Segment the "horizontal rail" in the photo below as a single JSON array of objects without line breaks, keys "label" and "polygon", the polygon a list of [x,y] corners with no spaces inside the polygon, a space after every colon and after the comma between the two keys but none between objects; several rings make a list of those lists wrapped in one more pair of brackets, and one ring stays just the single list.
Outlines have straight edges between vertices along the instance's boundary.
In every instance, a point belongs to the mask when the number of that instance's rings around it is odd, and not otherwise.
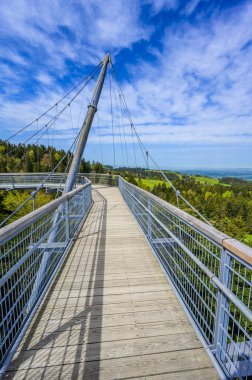
[{"label": "horizontal rail", "polygon": [[85,178],[85,184],[32,212],[0,230],[0,350],[0,364],[5,368],[6,363],[13,352],[12,348],[23,334],[23,330],[37,306],[37,302],[55,276],[60,265],[63,261],[72,244],[74,236],[78,231],[92,204],[91,182]]},{"label": "horizontal rail", "polygon": [[[159,202],[163,206],[192,226],[201,233],[227,249],[235,255],[250,264],[252,264],[252,249],[244,244],[234,239],[211,226],[203,222],[191,215],[173,205],[142,189],[140,190],[156,202]],[[93,184],[104,184],[118,186],[118,182],[121,177],[117,175],[96,173],[78,173],[76,182],[79,184],[83,183],[84,178],[88,178]],[[15,178],[19,179],[23,178],[24,182],[37,179],[40,184],[42,179],[49,175],[45,172],[40,173],[0,173],[0,186],[8,177],[11,185],[11,178],[15,179]],[[64,184],[65,180],[63,182],[61,177],[66,178],[68,173],[53,173],[48,181],[49,182],[58,180]]]},{"label": "horizontal rail", "polygon": [[[205,236],[227,249],[231,252],[236,256],[240,258],[249,264],[252,264],[252,248],[246,245],[211,226],[184,211],[173,205],[165,201],[151,193],[134,185],[130,183],[130,187],[131,186],[140,191],[154,201],[158,203],[165,208],[191,226],[200,233],[204,234]],[[121,177],[119,178],[124,181],[126,181]]]},{"label": "horizontal rail", "polygon": [[[43,181],[43,188],[50,189],[64,188],[65,183],[67,178],[67,173],[53,173],[49,176],[50,173],[0,173],[0,188],[5,190],[22,189],[30,189],[37,188]],[[76,177],[76,187],[84,184],[87,179],[90,179],[93,184],[104,184],[112,186],[118,186],[118,175],[95,173],[78,173]]]},{"label": "horizontal rail", "polygon": [[207,266],[202,263],[183,243],[163,224],[148,208],[144,206],[142,202],[133,195],[132,195],[128,189],[125,190],[131,195],[132,199],[133,198],[137,201],[146,212],[148,214],[159,224],[166,233],[172,237],[173,241],[177,243],[199,267],[210,279],[228,298],[230,300],[234,303],[234,305],[238,307],[247,318],[252,322],[252,311],[246,306],[226,287],[219,280],[207,267]]},{"label": "horizontal rail", "polygon": [[[77,179],[79,187],[0,230],[0,270],[2,277],[0,284],[0,312],[4,317],[0,324],[0,334],[2,338],[0,342],[0,359],[4,357],[15,341],[35,306],[36,302],[51,279],[51,275],[68,250],[73,237],[91,205],[91,183],[109,186],[118,186],[125,200],[142,229],[152,248],[192,318],[205,343],[209,347],[228,378],[248,379],[252,374],[251,366],[252,356],[252,249],[148,192],[127,182],[119,176],[106,174],[90,173],[85,178],[81,173]],[[49,237],[54,233],[57,237],[52,242]],[[60,176],[56,174],[53,180],[58,181]]]},{"label": "horizontal rail", "polygon": [[[43,188],[55,189],[56,188],[63,188],[65,184],[67,176],[67,173],[51,173],[53,174],[47,173],[2,173],[0,176],[0,188],[8,190],[19,189],[27,189],[36,188],[43,183]],[[78,174],[76,180],[76,185],[80,185],[85,183],[85,176],[81,174]]]},{"label": "horizontal rail", "polygon": [[119,178],[119,188],[125,200],[138,222],[156,255],[192,318],[206,344],[211,350],[215,358],[228,378],[248,379],[252,374],[252,310],[252,268],[251,264],[252,250],[248,247],[220,232],[155,196]]},{"label": "horizontal rail", "polygon": [[83,185],[75,189],[68,193],[54,200],[22,217],[10,224],[0,229],[0,246],[5,242],[30,225],[34,223],[40,218],[56,209],[57,207],[76,194],[80,192],[91,185],[90,181]]}]

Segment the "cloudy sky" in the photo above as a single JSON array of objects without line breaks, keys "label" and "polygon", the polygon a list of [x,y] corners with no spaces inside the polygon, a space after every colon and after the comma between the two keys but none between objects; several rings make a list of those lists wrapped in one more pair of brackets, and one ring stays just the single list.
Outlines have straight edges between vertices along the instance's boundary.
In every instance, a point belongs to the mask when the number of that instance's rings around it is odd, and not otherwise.
[{"label": "cloudy sky", "polygon": [[[2,0],[0,6],[0,110],[1,138],[7,138],[54,104],[103,58],[106,52],[110,52],[122,88],[136,128],[146,146],[163,168],[193,168],[197,167],[224,168],[247,168],[252,166],[252,1],[214,0],[105,0],[78,0],[74,1],[56,0]],[[100,105],[98,118],[96,117],[85,155],[88,159],[99,159],[108,164],[113,164],[109,85],[107,78]],[[85,113],[86,106],[81,108],[90,98],[89,87],[83,96],[59,122],[54,131],[54,140],[58,147],[68,148]],[[126,158],[126,149],[123,153],[114,110],[116,158],[116,165],[121,165]],[[34,125],[15,140],[23,141],[41,125]],[[130,138],[126,136],[129,157],[132,158],[132,145]],[[40,141],[47,143],[45,135]]]}]

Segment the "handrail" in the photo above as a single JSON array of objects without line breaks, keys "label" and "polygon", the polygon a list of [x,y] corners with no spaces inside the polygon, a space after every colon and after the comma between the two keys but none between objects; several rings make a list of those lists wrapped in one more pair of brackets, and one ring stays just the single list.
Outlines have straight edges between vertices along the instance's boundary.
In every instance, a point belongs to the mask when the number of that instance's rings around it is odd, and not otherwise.
[{"label": "handrail", "polygon": [[[125,200],[142,229],[159,261],[177,292],[200,334],[230,379],[235,377],[242,379],[246,376],[251,375],[249,362],[252,348],[251,330],[252,316],[251,306],[252,288],[252,249],[152,194],[126,181],[122,177],[104,174],[90,173],[88,182],[72,191],[30,213],[0,230],[0,243],[3,263],[7,254],[6,268],[0,284],[6,295],[0,300],[8,312],[0,323],[0,329],[4,329],[9,317],[14,327],[22,328],[23,324],[32,311],[28,302],[20,314],[19,301],[24,296],[22,291],[19,296],[19,282],[21,281],[27,295],[25,303],[30,296],[32,282],[36,287],[37,281],[32,269],[26,269],[29,265],[37,270],[37,264],[47,255],[55,259],[54,269],[60,263],[67,251],[81,221],[88,211],[92,203],[91,192],[91,181],[101,184],[118,185]],[[12,344],[12,332],[6,326],[6,334],[1,343],[8,342],[9,348]],[[51,243],[47,238],[54,229],[57,230],[57,239]],[[60,218],[56,224],[51,223],[56,209]],[[50,266],[48,266],[45,280],[49,281],[51,277]],[[12,298],[12,288],[16,289],[17,300]],[[76,223],[74,229],[70,228],[70,221]],[[36,300],[44,289],[40,287]],[[32,309],[35,303],[32,298]],[[15,273],[19,273],[18,281]]]},{"label": "handrail", "polygon": [[[240,258],[246,262],[252,265],[252,249],[246,245],[233,238],[200,220],[175,206],[163,200],[151,193],[132,184],[130,185],[147,195],[154,200],[159,203],[177,216],[181,218],[191,226],[208,237],[218,244],[226,248],[236,256]],[[86,176],[92,178],[92,177],[101,178],[112,178],[119,179],[119,178],[127,183],[121,176],[115,175],[106,174],[98,173],[78,173],[77,178]],[[33,177],[47,175],[47,172],[41,172],[39,173],[0,173],[0,177],[21,176],[31,176]],[[50,178],[62,178],[63,173],[54,173]],[[1,233],[0,238],[1,240]]]},{"label": "handrail", "polygon": [[0,245],[1,245],[10,239],[15,235],[23,230],[32,224],[45,215],[54,210],[61,204],[89,186],[91,186],[91,182],[89,180],[87,183],[58,198],[35,210],[22,217],[6,226],[0,229]]},{"label": "handrail", "polygon": [[[130,185],[164,207],[166,208],[175,215],[179,217],[203,234],[218,244],[229,250],[231,252],[236,256],[240,258],[247,263],[252,264],[252,248],[237,240],[224,233],[200,220],[166,201],[143,189],[135,185],[130,183]],[[119,176],[122,181],[129,183],[124,179],[120,176]]]},{"label": "handrail", "polygon": [[[56,172],[50,175],[48,179],[48,173],[44,172],[45,173],[0,173],[0,188],[8,190],[21,189],[30,189],[32,188],[37,189],[43,181],[43,188],[54,189],[54,190],[65,187],[65,185],[68,173],[60,173]],[[84,184],[87,179],[91,179],[91,183],[99,183],[104,182],[108,185],[110,180],[110,185],[117,185],[118,178],[118,175],[96,173],[90,172],[92,173],[78,173],[76,177],[76,186],[80,186]]]},{"label": "handrail", "polygon": [[166,227],[148,208],[144,206],[144,204],[126,189],[126,190],[145,210],[172,238],[191,258],[202,270],[219,289],[236,305],[249,320],[252,323],[252,311],[247,307],[235,296],[233,294],[230,290],[219,281],[218,277],[211,272],[189,249]]},{"label": "handrail", "polygon": [[238,378],[242,380],[252,375],[251,363],[252,359],[252,267],[251,263],[252,249],[230,237],[170,204],[119,177],[119,188],[126,202],[139,224],[159,262],[178,295],[196,330],[211,353],[210,356],[221,366],[222,370],[227,378]]},{"label": "handrail", "polygon": [[14,349],[22,337],[42,299],[49,285],[57,273],[75,238],[92,205],[91,181],[87,181],[85,184],[58,198],[8,225],[0,230],[0,307],[2,314],[0,320],[0,366],[4,369],[14,353]]}]

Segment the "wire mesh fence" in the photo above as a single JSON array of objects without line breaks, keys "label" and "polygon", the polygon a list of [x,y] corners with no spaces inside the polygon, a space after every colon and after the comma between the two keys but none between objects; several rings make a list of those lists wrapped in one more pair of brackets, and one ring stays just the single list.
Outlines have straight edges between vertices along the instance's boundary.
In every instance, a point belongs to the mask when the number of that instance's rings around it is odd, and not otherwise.
[{"label": "wire mesh fence", "polygon": [[[1,317],[0,324],[0,358],[2,362],[16,339],[36,302],[54,274],[57,267],[66,253],[72,238],[86,214],[92,202],[90,181],[94,184],[109,186],[118,186],[126,202],[137,220],[156,255],[187,309],[198,330],[220,365],[227,378],[250,379],[252,375],[252,337],[252,253],[251,249],[232,239],[164,201],[114,175],[92,173],[87,175],[79,174],[77,178],[78,188],[66,196],[61,197],[31,214],[37,215],[26,223],[15,222],[11,232],[6,235],[5,231],[12,225],[3,228],[0,234],[0,289],[1,293],[0,308]],[[55,184],[59,180],[55,175]]]},{"label": "wire mesh fence", "polygon": [[[251,379],[252,373],[252,274],[252,250],[240,243],[240,256],[225,247],[224,241],[232,239],[202,223],[196,223],[194,218],[154,196],[119,178],[119,188],[125,200],[138,222],[163,268],[172,282],[207,345],[211,350],[223,371],[228,378]],[[243,250],[247,253],[243,255]]]},{"label": "wire mesh fence", "polygon": [[54,276],[59,265],[67,253],[73,238],[91,206],[92,202],[91,183],[87,182],[86,184],[55,200],[4,228],[0,232],[0,317],[0,364],[3,363],[8,353],[23,327],[25,322],[45,288]]},{"label": "wire mesh fence", "polygon": [[[0,173],[0,189],[17,189],[36,188],[43,183],[43,188],[53,188],[64,187],[67,177],[68,173],[8,173]],[[118,186],[118,176],[110,174],[90,173],[78,173],[76,177],[76,186],[85,184],[88,179],[94,184],[102,184],[112,186]]]}]

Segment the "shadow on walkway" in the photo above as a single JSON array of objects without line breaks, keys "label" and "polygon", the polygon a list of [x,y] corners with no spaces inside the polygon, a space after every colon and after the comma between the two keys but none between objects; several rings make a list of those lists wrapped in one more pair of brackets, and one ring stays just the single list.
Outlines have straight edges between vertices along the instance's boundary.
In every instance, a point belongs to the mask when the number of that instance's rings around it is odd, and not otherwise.
[{"label": "shadow on walkway", "polygon": [[[22,350],[16,358],[11,363],[11,368],[17,368],[6,373],[6,377],[11,378],[19,369],[24,362],[29,360],[29,366],[24,372],[28,373],[29,369],[37,370],[32,365],[32,359],[39,350],[43,350],[51,342],[50,348],[53,349],[53,343],[65,330],[71,330],[74,326],[79,325],[79,336],[74,349],[75,353],[73,361],[72,375],[69,374],[68,378],[75,379],[82,374],[84,379],[86,363],[93,359],[89,359],[93,350],[93,345],[92,332],[95,327],[96,342],[95,345],[96,366],[92,371],[92,379],[99,379],[99,366],[102,319],[104,271],[107,216],[107,201],[98,190],[93,190],[96,198],[95,203],[85,224],[85,229],[81,231],[75,244],[79,244],[82,239],[86,239],[89,235],[96,241],[92,244],[95,246],[90,267],[91,268],[83,268],[83,277],[80,285],[79,296],[81,296],[82,285],[86,279],[86,272],[90,281],[84,285],[87,292],[85,298],[85,304],[82,310],[72,318],[60,325],[60,327],[49,333],[37,343],[31,346],[31,342],[36,334],[37,329],[43,318],[49,302],[67,263],[69,264],[74,257],[72,256],[73,248],[72,249],[56,277],[44,301],[42,306],[33,321],[31,330],[22,342]],[[44,367],[42,372],[38,378],[45,379],[45,372],[48,367],[51,351],[50,354],[43,358],[40,367]],[[99,287],[99,309],[100,315],[97,319],[97,302],[94,303],[95,289]],[[87,227],[97,222],[94,233],[85,235]],[[63,363],[57,373],[57,379],[65,378],[62,372],[64,365]],[[83,350],[85,346],[85,363],[80,359],[83,355]],[[86,243],[80,252],[78,249],[78,256],[85,251]],[[63,361],[64,364],[67,354],[67,341]],[[99,205],[99,213],[93,209],[95,205]],[[59,313],[61,319],[66,307],[64,306],[63,312]],[[91,219],[92,210],[94,210],[93,214],[94,220]],[[72,286],[74,283],[74,277],[72,280]],[[24,379],[27,374],[24,373]],[[25,353],[24,358],[21,357]],[[67,365],[70,362],[66,361]],[[85,265],[87,267],[87,260]],[[88,255],[90,254],[87,249]]]}]

